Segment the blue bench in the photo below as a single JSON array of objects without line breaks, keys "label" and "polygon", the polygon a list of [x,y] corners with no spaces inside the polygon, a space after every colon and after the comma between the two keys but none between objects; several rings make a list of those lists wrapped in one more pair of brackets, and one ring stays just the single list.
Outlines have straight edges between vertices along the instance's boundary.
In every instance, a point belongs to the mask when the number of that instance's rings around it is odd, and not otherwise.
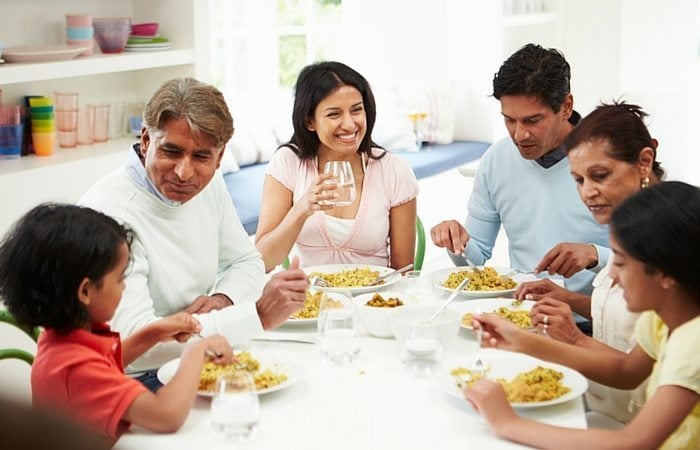
[{"label": "blue bench", "polygon": [[[418,152],[397,153],[409,161],[418,179],[428,177],[460,166],[480,158],[489,146],[489,143],[474,141],[456,141],[450,144],[440,145],[426,145]],[[255,234],[257,228],[262,190],[267,162],[241,167],[240,171],[224,175],[224,178],[243,226],[249,235]]]}]

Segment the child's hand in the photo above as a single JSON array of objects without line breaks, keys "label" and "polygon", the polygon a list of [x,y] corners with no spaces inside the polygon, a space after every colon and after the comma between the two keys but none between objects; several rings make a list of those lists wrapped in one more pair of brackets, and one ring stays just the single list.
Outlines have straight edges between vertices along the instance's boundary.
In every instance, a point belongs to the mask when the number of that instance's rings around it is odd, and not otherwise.
[{"label": "child's hand", "polygon": [[491,427],[498,433],[499,427],[507,426],[507,423],[517,417],[507,400],[505,392],[503,388],[500,384],[490,381],[481,380],[477,382],[469,388],[464,389],[464,395],[466,399],[474,408],[478,412],[484,417]]},{"label": "child's hand", "polygon": [[154,323],[158,328],[160,335],[159,341],[175,340],[179,342],[185,342],[194,334],[201,332],[201,325],[191,314],[184,312],[181,312],[165,317]]},{"label": "child's hand", "polygon": [[236,361],[231,347],[225,337],[218,335],[213,335],[192,343],[187,346],[186,351],[194,351],[201,352],[202,358],[206,357],[210,361],[220,364],[229,364]]}]

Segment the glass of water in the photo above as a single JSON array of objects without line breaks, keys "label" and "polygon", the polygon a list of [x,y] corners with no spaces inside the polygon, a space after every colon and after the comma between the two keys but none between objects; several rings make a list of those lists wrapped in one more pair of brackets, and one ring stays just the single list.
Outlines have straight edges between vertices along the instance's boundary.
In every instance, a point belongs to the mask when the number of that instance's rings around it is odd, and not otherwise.
[{"label": "glass of water", "polygon": [[361,340],[354,315],[351,307],[343,302],[324,296],[319,307],[318,327],[320,352],[323,359],[331,365],[342,366],[350,365],[359,355],[361,347]]},{"label": "glass of water", "polygon": [[356,188],[351,165],[349,161],[327,161],[324,168],[324,173],[333,175],[334,177],[323,182],[326,184],[337,184],[337,189],[338,197],[333,199],[325,200],[323,204],[342,206],[348,206],[354,201],[356,193]]},{"label": "glass of water", "polygon": [[402,290],[405,295],[412,298],[419,303],[431,303],[434,299],[433,288],[427,276],[421,276],[421,270],[415,270],[405,273],[402,282]]},{"label": "glass of water", "polygon": [[225,439],[242,442],[250,438],[258,431],[260,412],[259,401],[253,376],[248,371],[235,371],[220,376],[217,380],[217,392],[211,403],[211,419],[213,427],[218,435]]},{"label": "glass of water", "polygon": [[401,344],[401,360],[405,367],[412,373],[419,376],[426,376],[434,373],[440,368],[442,353],[442,346],[439,337],[439,327],[435,325],[427,323],[416,323],[411,326],[408,334]]}]

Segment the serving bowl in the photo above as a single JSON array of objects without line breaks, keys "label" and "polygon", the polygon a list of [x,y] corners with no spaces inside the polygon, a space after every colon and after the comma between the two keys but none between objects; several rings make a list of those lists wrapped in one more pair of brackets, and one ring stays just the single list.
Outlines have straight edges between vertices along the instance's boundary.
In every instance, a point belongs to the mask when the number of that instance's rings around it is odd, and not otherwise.
[{"label": "serving bowl", "polygon": [[131,18],[96,18],[93,20],[94,32],[94,37],[103,53],[120,53],[123,51],[131,32]]},{"label": "serving bowl", "polygon": [[411,299],[401,293],[388,291],[378,293],[384,299],[397,298],[401,300],[404,304],[400,306],[390,307],[367,306],[367,302],[376,294],[371,293],[360,295],[353,298],[354,303],[360,319],[368,333],[376,337],[387,338],[393,337],[390,320],[390,316],[395,310],[403,308],[409,304]]},{"label": "serving bowl", "polygon": [[461,314],[453,310],[447,309],[441,314],[428,324],[428,320],[440,307],[440,305],[417,305],[406,305],[391,312],[390,317],[390,322],[391,330],[395,338],[400,342],[410,337],[410,333],[417,324],[425,324],[436,328],[439,339],[443,347],[455,339],[460,327]]}]

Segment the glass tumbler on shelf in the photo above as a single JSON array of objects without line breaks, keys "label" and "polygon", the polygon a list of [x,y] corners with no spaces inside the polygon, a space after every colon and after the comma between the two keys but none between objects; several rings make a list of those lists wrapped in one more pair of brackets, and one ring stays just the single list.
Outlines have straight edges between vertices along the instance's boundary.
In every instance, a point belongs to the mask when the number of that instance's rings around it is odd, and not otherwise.
[{"label": "glass tumbler on shelf", "polygon": [[337,366],[346,366],[351,364],[359,355],[361,348],[361,340],[356,320],[349,302],[342,301],[337,297],[332,298],[327,295],[323,295],[319,306],[318,327],[318,341],[321,355],[325,362]]},{"label": "glass tumbler on shelf", "polygon": [[336,198],[319,202],[321,204],[341,206],[348,206],[354,201],[356,193],[356,188],[351,165],[349,161],[327,161],[324,168],[324,173],[334,175],[331,179],[324,181],[325,184],[337,184],[337,189],[338,197]]},{"label": "glass tumbler on shelf", "polygon": [[93,137],[94,142],[107,142],[109,135],[109,124],[110,104],[100,104],[94,106],[94,114]]},{"label": "glass tumbler on shelf", "polygon": [[77,137],[77,143],[81,145],[89,145],[93,144],[94,113],[94,107],[90,104],[85,106],[81,106],[78,110]]},{"label": "glass tumbler on shelf", "polygon": [[216,384],[217,390],[211,404],[211,422],[216,433],[224,439],[241,442],[249,439],[255,435],[259,427],[260,407],[254,379],[250,372],[244,371],[234,371],[218,376]]}]

